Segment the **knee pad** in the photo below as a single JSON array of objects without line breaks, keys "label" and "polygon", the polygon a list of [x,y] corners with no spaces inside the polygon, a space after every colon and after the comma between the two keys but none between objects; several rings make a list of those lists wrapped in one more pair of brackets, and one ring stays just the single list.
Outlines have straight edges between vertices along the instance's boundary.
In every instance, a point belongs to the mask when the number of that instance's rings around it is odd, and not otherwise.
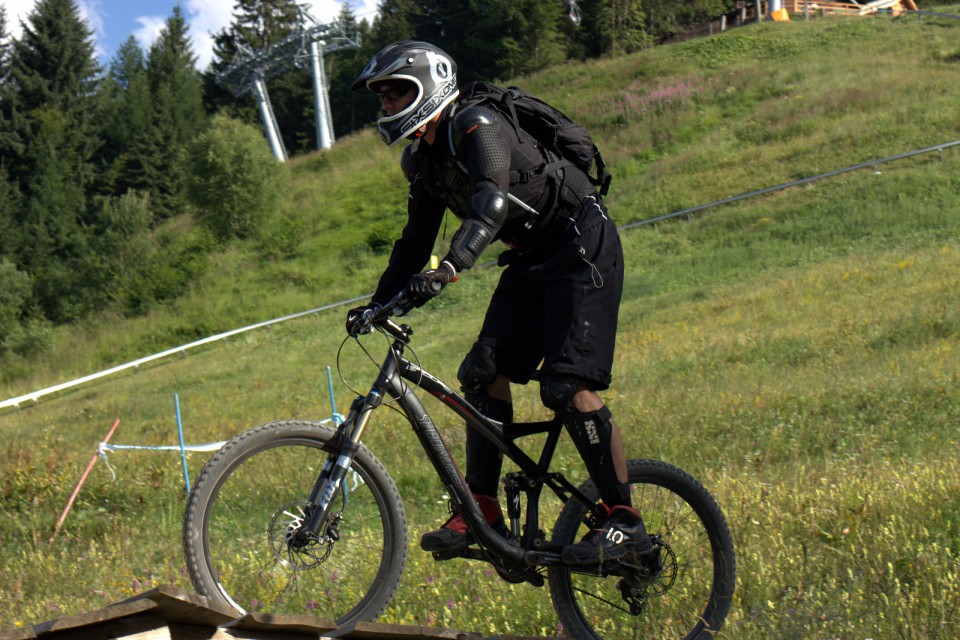
[{"label": "knee pad", "polygon": [[608,505],[631,505],[629,487],[618,478],[616,470],[617,463],[614,458],[612,433],[613,423],[611,411],[605,406],[595,412],[583,413],[572,410],[562,415],[562,420],[585,464],[591,478],[597,487],[603,502]]},{"label": "knee pad", "polygon": [[570,402],[578,390],[578,384],[576,379],[572,377],[554,376],[549,376],[540,380],[540,394],[542,403],[548,408],[559,413],[564,413],[571,410]]},{"label": "knee pad", "polygon": [[492,345],[477,341],[473,346],[464,359],[457,372],[457,378],[461,383],[463,392],[472,393],[480,391],[495,380],[497,373],[495,351]]}]

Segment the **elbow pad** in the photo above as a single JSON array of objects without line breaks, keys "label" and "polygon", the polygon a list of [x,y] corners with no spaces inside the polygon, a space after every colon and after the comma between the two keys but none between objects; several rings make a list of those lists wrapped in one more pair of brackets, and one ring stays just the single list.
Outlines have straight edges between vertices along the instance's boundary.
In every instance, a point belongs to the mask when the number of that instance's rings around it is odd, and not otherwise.
[{"label": "elbow pad", "polygon": [[495,232],[483,221],[468,217],[452,237],[449,253],[444,259],[449,261],[459,271],[471,268],[482,253],[493,240]]},{"label": "elbow pad", "polygon": [[468,201],[469,214],[479,218],[494,229],[499,229],[506,220],[508,209],[507,198],[501,189],[483,189],[473,194]]}]

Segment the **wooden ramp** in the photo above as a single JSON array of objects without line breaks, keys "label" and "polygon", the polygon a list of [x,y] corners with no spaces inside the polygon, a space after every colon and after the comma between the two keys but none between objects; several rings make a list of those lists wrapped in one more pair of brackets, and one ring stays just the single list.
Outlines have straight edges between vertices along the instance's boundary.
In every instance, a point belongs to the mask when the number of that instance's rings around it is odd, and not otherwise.
[{"label": "wooden ramp", "polygon": [[293,640],[306,639],[321,640],[336,638],[364,640],[544,640],[540,638],[505,635],[488,636],[464,631],[416,626],[405,626],[374,623],[358,623],[352,628],[339,628],[330,620],[308,616],[289,615],[251,614],[236,619],[232,611],[210,602],[204,597],[170,586],[162,586],[91,613],[74,615],[16,630],[0,631],[0,640],[160,640]]}]

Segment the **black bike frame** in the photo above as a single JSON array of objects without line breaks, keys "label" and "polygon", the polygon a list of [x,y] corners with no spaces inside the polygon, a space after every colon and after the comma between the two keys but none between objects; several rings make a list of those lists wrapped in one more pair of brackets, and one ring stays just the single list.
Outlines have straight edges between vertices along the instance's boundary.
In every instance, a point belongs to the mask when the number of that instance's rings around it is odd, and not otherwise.
[{"label": "black bike frame", "polygon": [[[381,405],[386,394],[393,398],[406,415],[443,484],[471,530],[485,549],[507,564],[517,566],[562,564],[559,547],[555,548],[544,541],[539,528],[539,498],[545,484],[564,502],[572,497],[578,499],[589,509],[594,503],[560,474],[549,472],[549,466],[564,428],[558,419],[529,423],[502,423],[487,418],[444,382],[418,366],[403,355],[412,330],[387,318],[379,326],[394,339],[368,395],[355,398],[348,415],[329,447],[331,455],[320,474],[309,502],[316,506],[306,530],[317,533],[355,455],[372,411]],[[518,466],[521,472],[508,474],[508,514],[514,534],[519,532],[519,491],[527,492],[526,525],[520,540],[508,540],[498,533],[486,522],[450,452],[445,445],[435,424],[414,391],[418,387],[438,399]],[[535,461],[514,443],[517,438],[540,433],[546,434],[539,460]]]}]

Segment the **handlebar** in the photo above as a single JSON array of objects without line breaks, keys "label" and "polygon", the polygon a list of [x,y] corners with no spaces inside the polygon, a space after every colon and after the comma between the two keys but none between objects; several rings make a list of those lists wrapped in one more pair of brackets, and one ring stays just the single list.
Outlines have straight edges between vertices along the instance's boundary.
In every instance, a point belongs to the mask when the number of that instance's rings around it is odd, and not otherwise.
[{"label": "handlebar", "polygon": [[404,329],[390,319],[394,316],[401,317],[414,308],[414,303],[408,297],[406,290],[397,294],[390,300],[378,308],[367,308],[361,316],[350,328],[350,335],[354,337],[371,332],[375,327],[381,326],[396,337],[404,337],[410,334],[409,328]]}]

